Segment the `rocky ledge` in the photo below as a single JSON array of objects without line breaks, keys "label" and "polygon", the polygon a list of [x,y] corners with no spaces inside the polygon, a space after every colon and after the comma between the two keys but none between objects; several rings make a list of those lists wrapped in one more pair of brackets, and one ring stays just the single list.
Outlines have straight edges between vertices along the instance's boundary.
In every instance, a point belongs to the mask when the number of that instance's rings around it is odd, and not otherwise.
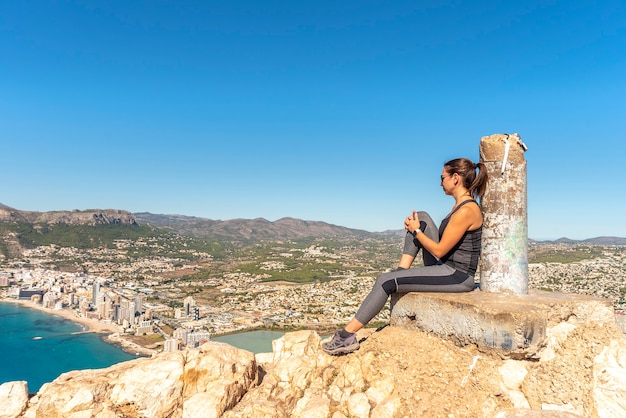
[{"label": "rocky ledge", "polygon": [[362,348],[347,356],[329,357],[320,350],[320,335],[311,331],[292,332],[273,342],[273,353],[255,354],[221,343],[209,342],[197,349],[160,354],[115,365],[105,369],[68,372],[41,387],[40,391],[29,399],[27,382],[9,382],[0,386],[0,417],[57,418],[112,417],[308,417],[414,417],[418,416],[475,417],[614,417],[626,415],[626,342],[622,333],[614,324],[592,323],[558,325],[551,333],[548,344],[554,355],[544,360],[510,359],[484,353],[472,346],[459,347],[452,342],[421,331],[389,326],[377,331],[367,330],[360,334]]}]

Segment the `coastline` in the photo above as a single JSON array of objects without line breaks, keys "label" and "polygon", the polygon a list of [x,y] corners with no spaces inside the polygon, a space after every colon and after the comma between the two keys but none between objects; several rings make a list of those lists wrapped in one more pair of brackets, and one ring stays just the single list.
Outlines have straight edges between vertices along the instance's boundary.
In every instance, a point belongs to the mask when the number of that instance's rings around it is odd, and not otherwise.
[{"label": "coastline", "polygon": [[72,310],[66,309],[49,309],[28,300],[21,300],[5,298],[0,300],[0,303],[4,302],[16,304],[24,307],[34,309],[47,314],[55,315],[76,323],[82,326],[83,330],[75,333],[85,333],[90,332],[102,334],[102,340],[107,343],[116,346],[130,354],[140,356],[154,356],[158,351],[151,349],[139,345],[131,341],[126,340],[120,333],[117,325],[96,320],[77,316]]},{"label": "coastline", "polygon": [[159,351],[152,349],[139,345],[124,338],[118,333],[109,334],[106,338],[103,338],[104,341],[112,345],[117,346],[126,352],[130,354],[135,355],[141,357],[154,357]]}]

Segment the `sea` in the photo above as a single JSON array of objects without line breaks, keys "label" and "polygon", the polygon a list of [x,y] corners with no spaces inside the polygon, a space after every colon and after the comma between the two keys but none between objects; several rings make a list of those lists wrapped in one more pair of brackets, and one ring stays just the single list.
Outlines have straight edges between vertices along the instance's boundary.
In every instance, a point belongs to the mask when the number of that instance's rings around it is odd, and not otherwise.
[{"label": "sea", "polygon": [[214,337],[211,338],[212,341],[217,341],[226,343],[238,348],[247,350],[253,353],[267,353],[272,352],[272,341],[281,338],[284,334],[284,332],[277,331],[257,330],[250,331],[227,335]]},{"label": "sea", "polygon": [[[44,383],[50,382],[66,371],[104,368],[122,362],[137,358],[118,347],[104,341],[101,334],[84,331],[83,325],[59,316],[12,303],[0,302],[0,384],[12,381],[27,381],[29,393],[36,393]],[[276,331],[261,331],[257,330],[212,338],[213,341],[220,341],[255,353],[272,352],[272,341],[281,337],[284,333]]]},{"label": "sea", "polygon": [[62,373],[73,370],[105,368],[117,363],[137,358],[117,347],[102,340],[102,334],[80,332],[85,330],[83,325],[64,318],[12,303],[0,302],[0,383],[23,380],[28,382],[29,393],[36,393],[44,383],[52,381]]}]

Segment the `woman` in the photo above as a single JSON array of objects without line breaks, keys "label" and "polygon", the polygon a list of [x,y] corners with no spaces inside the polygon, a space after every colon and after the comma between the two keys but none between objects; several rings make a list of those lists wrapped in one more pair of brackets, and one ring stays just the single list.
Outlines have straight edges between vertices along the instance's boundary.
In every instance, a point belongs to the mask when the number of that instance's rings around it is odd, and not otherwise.
[{"label": "woman", "polygon": [[[468,292],[474,289],[474,275],[476,271],[480,254],[483,217],[477,200],[483,196],[487,183],[486,167],[481,163],[475,164],[467,158],[458,158],[445,163],[441,176],[441,185],[445,194],[452,196],[455,200],[454,206],[438,228],[427,213],[414,211],[404,220],[404,226],[407,231],[403,252],[397,269],[379,275],[372,289],[353,318],[343,329],[336,331],[332,339],[322,344],[323,350],[330,355],[347,354],[360,348],[355,333],[362,328],[381,311],[390,295],[397,292]],[[424,266],[411,268],[412,263],[421,248]]]}]

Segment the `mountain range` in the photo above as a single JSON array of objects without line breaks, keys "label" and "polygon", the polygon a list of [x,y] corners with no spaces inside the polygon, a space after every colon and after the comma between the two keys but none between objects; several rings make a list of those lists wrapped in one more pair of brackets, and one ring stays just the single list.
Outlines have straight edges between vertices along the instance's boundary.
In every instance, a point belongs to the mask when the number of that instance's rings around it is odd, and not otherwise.
[{"label": "mountain range", "polygon": [[[197,238],[236,241],[263,241],[297,239],[311,237],[319,238],[328,237],[355,238],[359,239],[381,237],[402,237],[404,233],[403,229],[378,232],[372,232],[335,225],[320,221],[305,220],[287,217],[272,221],[261,218],[248,219],[214,220],[200,217],[170,214],[155,214],[147,212],[131,213],[130,211],[114,209],[97,209],[39,212],[18,210],[0,203],[0,222],[39,224],[100,225],[104,224],[147,225]],[[549,241],[529,241],[538,243],[608,245],[626,245],[626,238],[607,236],[603,236],[582,240],[574,240],[565,238]]]},{"label": "mountain range", "polygon": [[286,217],[272,222],[263,218],[247,219],[215,220],[204,218],[180,215],[164,215],[143,212],[134,214],[139,224],[145,224],[198,238],[256,241],[263,240],[282,240],[297,239],[309,237],[330,237],[363,238],[378,235],[367,231],[348,228],[319,221],[310,221]]}]

